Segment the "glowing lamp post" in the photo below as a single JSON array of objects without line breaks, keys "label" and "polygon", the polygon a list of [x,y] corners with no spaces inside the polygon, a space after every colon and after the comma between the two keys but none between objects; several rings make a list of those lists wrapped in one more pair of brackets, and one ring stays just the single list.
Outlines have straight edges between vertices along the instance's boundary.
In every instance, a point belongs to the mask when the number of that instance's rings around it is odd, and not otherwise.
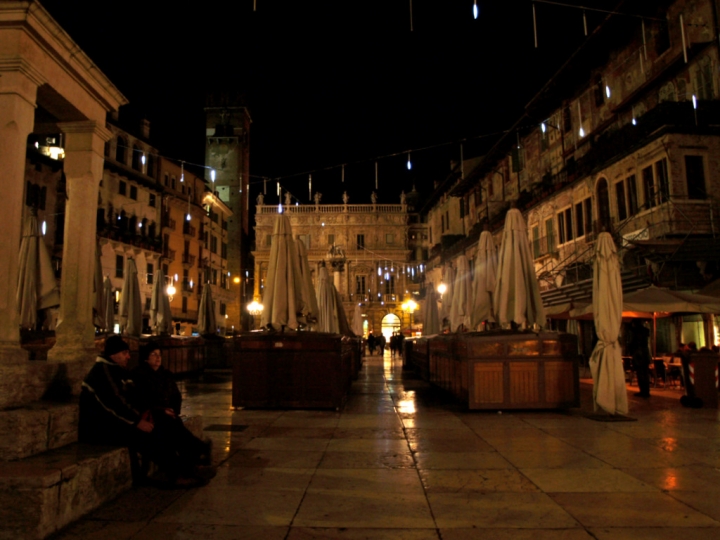
[{"label": "glowing lamp post", "polygon": [[413,314],[418,306],[414,300],[410,299],[401,305],[401,309],[409,314],[410,326],[412,333],[413,321]]},{"label": "glowing lamp post", "polygon": [[174,296],[176,292],[176,288],[174,286],[172,281],[168,286],[167,285],[166,291],[168,295],[169,302],[172,302]]},{"label": "glowing lamp post", "polygon": [[246,306],[247,310],[253,317],[253,318],[261,316],[265,307],[261,303],[256,300],[254,300]]}]

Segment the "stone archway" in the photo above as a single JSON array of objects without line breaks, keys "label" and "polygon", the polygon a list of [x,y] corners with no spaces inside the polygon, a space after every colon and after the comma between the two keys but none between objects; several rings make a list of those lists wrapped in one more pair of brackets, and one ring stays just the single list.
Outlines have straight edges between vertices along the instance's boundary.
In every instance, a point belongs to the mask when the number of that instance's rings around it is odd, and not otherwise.
[{"label": "stone archway", "polygon": [[387,313],[383,318],[381,322],[381,331],[382,333],[388,341],[394,332],[399,332],[401,328],[401,322],[400,318],[396,315],[392,313]]}]

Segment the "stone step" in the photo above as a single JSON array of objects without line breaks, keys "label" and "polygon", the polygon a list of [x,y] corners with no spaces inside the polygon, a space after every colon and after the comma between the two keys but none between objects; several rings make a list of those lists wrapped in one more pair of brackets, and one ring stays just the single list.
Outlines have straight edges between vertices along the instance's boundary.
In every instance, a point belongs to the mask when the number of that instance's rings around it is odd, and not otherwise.
[{"label": "stone step", "polygon": [[29,540],[42,539],[119,495],[131,487],[132,479],[130,458],[127,448],[102,447],[75,443],[21,460],[0,462],[0,539],[11,539],[24,538]]},{"label": "stone step", "polygon": [[0,460],[13,460],[22,459],[76,442],[78,438],[78,402],[67,403],[35,402],[24,407],[0,411],[0,433],[12,434],[12,436],[0,438]]}]

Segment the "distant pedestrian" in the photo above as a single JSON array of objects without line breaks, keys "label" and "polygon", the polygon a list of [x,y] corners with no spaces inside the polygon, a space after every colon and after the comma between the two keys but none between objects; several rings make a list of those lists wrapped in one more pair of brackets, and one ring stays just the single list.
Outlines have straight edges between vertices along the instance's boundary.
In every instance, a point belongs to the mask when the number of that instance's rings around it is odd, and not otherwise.
[{"label": "distant pedestrian", "polygon": [[368,339],[367,338],[369,354],[371,357],[374,353],[374,352],[376,345],[376,339],[372,332],[369,332]]},{"label": "distant pedestrian", "polygon": [[382,333],[377,339],[377,344],[381,357],[384,353],[384,352],[386,344],[386,339],[385,337]]},{"label": "distant pedestrian", "polygon": [[649,340],[650,332],[640,319],[634,319],[631,326],[631,338],[628,345],[628,351],[632,356],[633,369],[635,369],[639,388],[639,392],[635,393],[635,396],[646,398],[650,397],[650,369],[651,357],[649,347]]}]

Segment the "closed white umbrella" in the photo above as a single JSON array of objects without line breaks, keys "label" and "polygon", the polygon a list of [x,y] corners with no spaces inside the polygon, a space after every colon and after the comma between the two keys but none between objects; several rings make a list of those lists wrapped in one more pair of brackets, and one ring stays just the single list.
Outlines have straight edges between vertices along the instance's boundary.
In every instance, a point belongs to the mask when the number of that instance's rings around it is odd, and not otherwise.
[{"label": "closed white umbrella", "polygon": [[363,336],[363,329],[362,308],[360,303],[356,303],[354,310],[352,328],[353,333],[357,336]]},{"label": "closed white umbrella", "polygon": [[107,332],[112,332],[114,327],[114,320],[115,316],[114,311],[114,306],[113,287],[109,277],[106,276],[103,283],[104,299],[105,317],[104,315],[105,328]]},{"label": "closed white umbrella", "polygon": [[470,328],[472,305],[472,283],[469,263],[465,255],[460,255],[456,261],[456,269],[452,300],[450,310],[450,316],[451,330],[456,332],[461,325],[466,329]]},{"label": "closed white umbrella", "polygon": [[34,328],[37,323],[37,312],[40,310],[59,306],[60,298],[50,256],[40,233],[36,216],[30,215],[26,221],[24,226],[19,255],[19,266],[16,299],[20,316],[20,327],[25,328]]},{"label": "closed white umbrella", "polygon": [[165,284],[165,276],[163,270],[159,269],[156,274],[153,284],[150,308],[150,322],[151,326],[157,334],[173,334],[172,317],[170,303]]},{"label": "closed white umbrella", "polygon": [[447,264],[444,271],[443,283],[445,284],[446,288],[445,292],[441,295],[441,308],[440,313],[441,321],[447,318],[449,321],[453,296],[453,292],[455,277],[455,273],[451,265]]},{"label": "closed white umbrella", "polygon": [[317,300],[319,311],[317,329],[319,332],[340,333],[340,327],[338,317],[338,309],[336,291],[328,272],[327,268],[323,266],[319,269],[318,276]]},{"label": "closed white umbrella", "polygon": [[132,258],[127,258],[124,270],[124,281],[122,289],[119,310],[120,321],[123,328],[123,332],[130,336],[139,337],[142,330],[142,307],[137,268],[135,262]]},{"label": "closed white umbrella", "polygon": [[545,325],[546,319],[542,302],[527,235],[526,226],[521,213],[517,208],[511,208],[506,216],[502,242],[498,259],[497,280],[493,300],[493,308],[499,323],[506,327],[512,322],[522,326],[531,326],[536,324],[541,327]]},{"label": "closed white umbrella", "polygon": [[424,304],[423,335],[433,335],[441,333],[441,323],[438,308],[438,294],[436,291],[434,284],[430,283],[430,285],[426,290],[426,295]]},{"label": "closed white umbrella", "polygon": [[621,346],[618,341],[622,320],[623,302],[622,285],[616,247],[609,233],[603,232],[598,236],[595,255],[593,287],[593,309],[595,317],[595,328],[599,339],[589,361],[594,384],[593,393],[595,411],[601,408],[610,414],[628,414],[628,405]]},{"label": "closed white umbrella", "polygon": [[475,270],[473,278],[473,308],[471,318],[471,328],[476,329],[485,321],[495,322],[493,307],[493,295],[496,284],[497,268],[497,254],[491,233],[485,229],[480,236],[475,263]]},{"label": "closed white umbrella", "polygon": [[211,287],[209,283],[205,283],[202,290],[198,313],[198,331],[200,335],[214,334],[217,329],[215,312],[212,297]]},{"label": "closed white umbrella", "polygon": [[98,328],[106,328],[106,324],[105,317],[106,313],[105,304],[105,299],[101,260],[101,249],[99,243],[96,243],[96,251],[93,286],[93,323]]},{"label": "closed white umbrella", "polygon": [[305,322],[309,324],[316,322],[318,315],[318,307],[315,290],[312,281],[312,277],[308,260],[306,246],[302,240],[295,240],[295,242],[301,275],[301,282],[300,295],[302,300],[301,309],[302,316],[305,318]]},{"label": "closed white umbrella", "polygon": [[301,286],[301,273],[296,249],[294,244],[290,222],[286,215],[279,214],[274,227],[267,275],[264,286],[263,301],[264,308],[261,320],[262,327],[269,327],[278,331],[287,328],[294,330],[299,328],[298,313],[302,309]]}]

